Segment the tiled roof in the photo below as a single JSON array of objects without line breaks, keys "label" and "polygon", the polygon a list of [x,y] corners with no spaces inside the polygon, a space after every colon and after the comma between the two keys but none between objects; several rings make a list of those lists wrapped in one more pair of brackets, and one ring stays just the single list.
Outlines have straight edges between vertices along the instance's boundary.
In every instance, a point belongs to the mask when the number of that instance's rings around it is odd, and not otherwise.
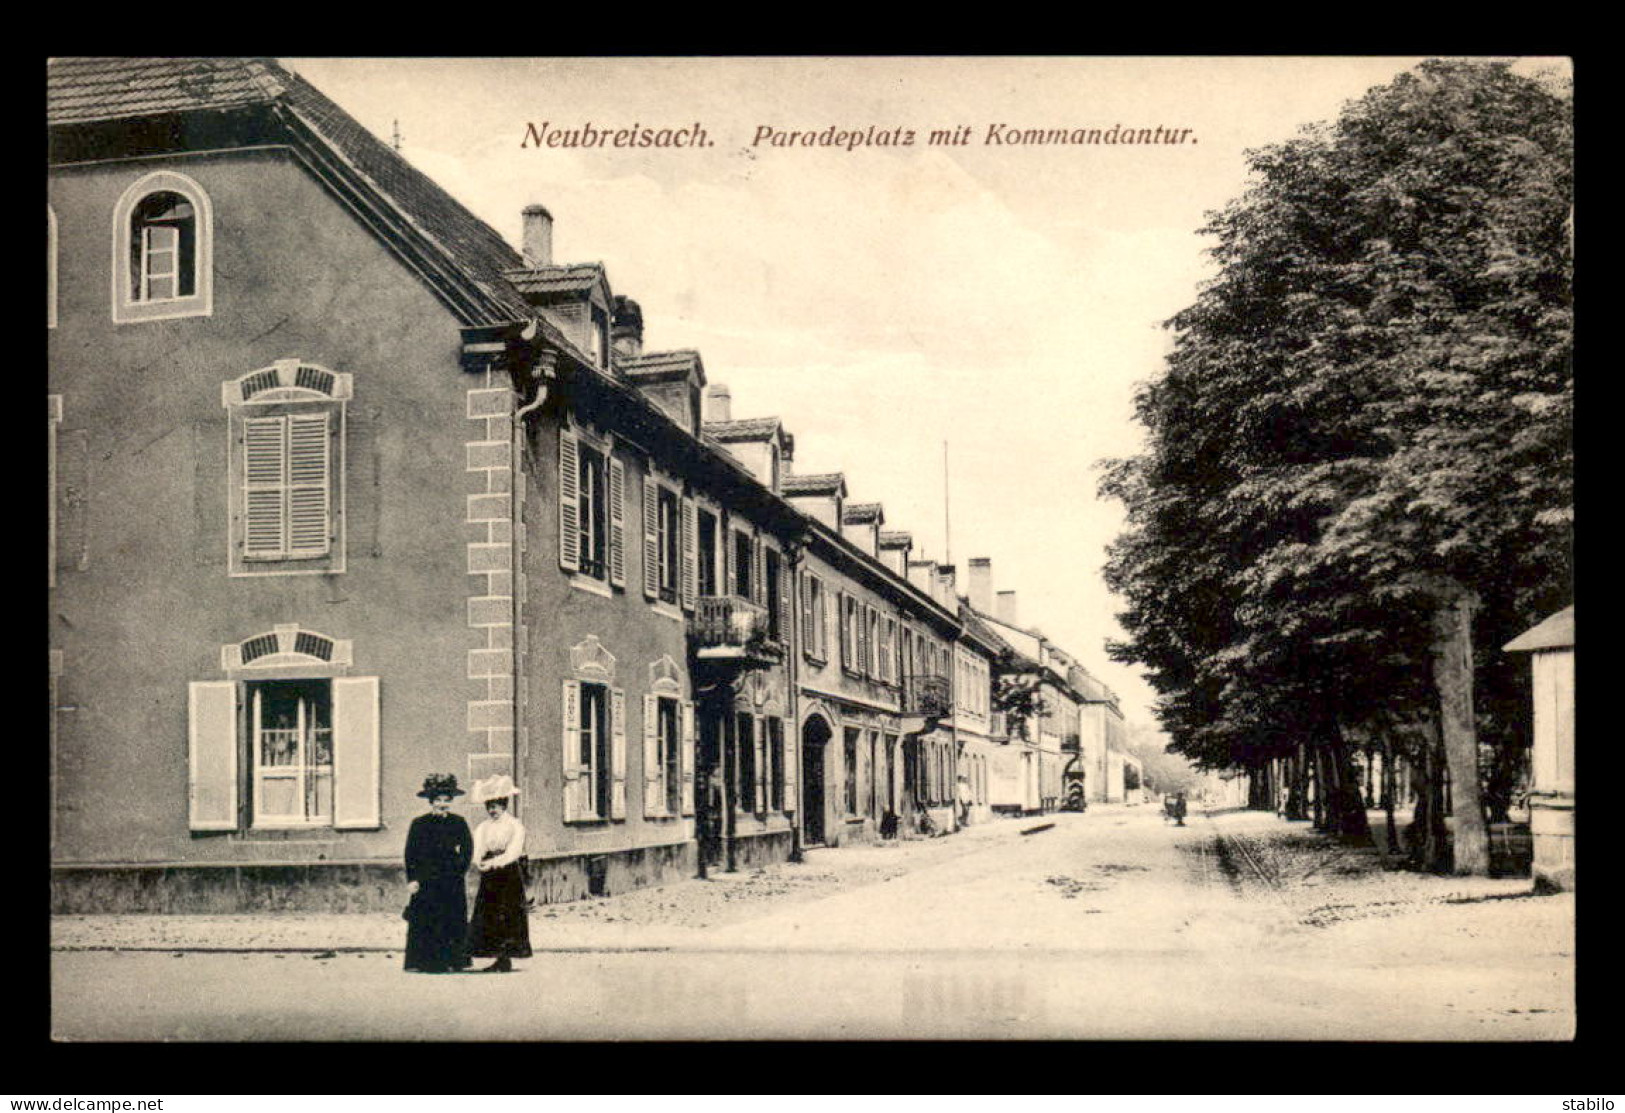
[{"label": "tiled roof", "polygon": [[845,506],[842,521],[846,524],[864,524],[884,520],[882,503],[850,503]]},{"label": "tiled roof", "polygon": [[224,108],[271,101],[282,103],[322,139],[335,156],[388,202],[403,220],[437,247],[443,255],[502,314],[513,320],[528,317],[532,309],[505,278],[505,272],[523,266],[522,257],[494,230],[301,77],[270,59],[57,59],[48,66],[48,120],[54,124]]},{"label": "tiled roof", "polygon": [[879,543],[882,548],[907,548],[912,547],[912,535],[909,531],[893,530],[882,530],[879,534]]},{"label": "tiled roof", "polygon": [[635,379],[641,376],[651,376],[676,372],[686,372],[701,366],[699,352],[692,350],[675,350],[677,351],[647,353],[634,357],[616,356],[615,366],[630,378]]},{"label": "tiled roof", "polygon": [[604,270],[600,263],[553,265],[536,268],[518,268],[505,272],[505,278],[522,293],[528,295],[548,295],[585,293],[604,280]]},{"label": "tiled roof", "polygon": [[781,489],[786,496],[814,494],[821,495],[838,493],[844,486],[844,473],[822,473],[784,476],[781,482]]},{"label": "tiled roof", "polygon": [[1574,647],[1574,606],[1572,605],[1550,616],[1503,647],[1507,652],[1530,651]]},{"label": "tiled roof", "polygon": [[778,417],[763,417],[765,418],[745,419],[723,422],[706,422],[702,428],[705,434],[723,442],[731,442],[768,439],[778,433],[781,427],[781,423]]},{"label": "tiled roof", "polygon": [[119,58],[67,58],[50,61],[47,70],[47,118],[50,125],[171,113],[203,108],[224,108],[272,101],[287,91],[282,72],[270,62],[254,59],[170,58],[150,59]]}]

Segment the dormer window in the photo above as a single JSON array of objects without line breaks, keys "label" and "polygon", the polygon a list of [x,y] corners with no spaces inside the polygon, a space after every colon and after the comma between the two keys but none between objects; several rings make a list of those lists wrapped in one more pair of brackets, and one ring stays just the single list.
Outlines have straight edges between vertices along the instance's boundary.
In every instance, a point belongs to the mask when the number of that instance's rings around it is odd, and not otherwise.
[{"label": "dormer window", "polygon": [[192,179],[168,171],[149,175],[128,188],[115,209],[113,282],[114,320],[120,323],[210,314],[212,307],[211,217],[207,197]]},{"label": "dormer window", "polygon": [[609,323],[607,314],[597,306],[591,308],[591,333],[589,342],[591,347],[591,356],[595,365],[600,368],[608,368],[609,338]]}]

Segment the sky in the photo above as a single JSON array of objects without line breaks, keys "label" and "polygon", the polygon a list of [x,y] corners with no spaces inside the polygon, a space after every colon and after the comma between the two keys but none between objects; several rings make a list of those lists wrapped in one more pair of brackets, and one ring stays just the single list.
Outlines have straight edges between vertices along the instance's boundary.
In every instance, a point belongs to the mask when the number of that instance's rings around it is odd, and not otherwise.
[{"label": "sky", "polygon": [[[502,59],[286,59],[292,67],[383,139],[400,130],[402,154],[518,247],[522,207],[540,201],[554,216],[554,262],[603,262],[612,288],[643,307],[646,351],[698,348],[710,382],[729,385],[735,418],[777,415],[796,439],[795,472],[844,471],[851,501],[883,503],[886,528],[911,531],[917,557],[952,558],[964,592],[968,557],[991,557],[995,590],[1016,590],[1020,621],[1057,641],[1117,693],[1128,720],[1152,725],[1152,690],[1137,670],[1107,658],[1121,606],[1102,581],[1107,544],[1123,529],[1122,506],[1096,497],[1100,460],[1137,453],[1144,434],[1132,417],[1135,386],[1159,374],[1170,340],[1161,323],[1191,303],[1209,268],[1203,218],[1245,190],[1247,150],[1280,142],[1417,64],[1421,58],[1045,58]],[[529,128],[575,130],[702,128],[710,145],[632,149],[525,146]],[[988,142],[1012,129],[1111,129],[1189,130],[1176,144],[1013,145]],[[914,145],[778,146],[768,136],[833,128],[866,136],[914,134]],[[969,129],[964,145],[930,145],[930,132]]]}]

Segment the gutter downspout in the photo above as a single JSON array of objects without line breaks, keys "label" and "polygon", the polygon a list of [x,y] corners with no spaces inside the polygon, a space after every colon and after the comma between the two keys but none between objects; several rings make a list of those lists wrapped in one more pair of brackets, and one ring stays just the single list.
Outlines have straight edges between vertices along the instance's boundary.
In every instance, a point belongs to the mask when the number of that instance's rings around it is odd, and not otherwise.
[{"label": "gutter downspout", "polygon": [[798,544],[787,552],[786,570],[791,584],[789,613],[785,616],[786,628],[790,633],[787,646],[788,661],[786,673],[787,685],[788,722],[796,770],[796,798],[790,801],[793,810],[790,816],[792,843],[789,861],[800,864],[804,859],[802,844],[803,811],[801,807],[804,773],[801,750],[800,695],[798,676],[799,649],[804,632],[799,629],[799,618],[803,589],[799,574],[803,559],[803,547]]}]

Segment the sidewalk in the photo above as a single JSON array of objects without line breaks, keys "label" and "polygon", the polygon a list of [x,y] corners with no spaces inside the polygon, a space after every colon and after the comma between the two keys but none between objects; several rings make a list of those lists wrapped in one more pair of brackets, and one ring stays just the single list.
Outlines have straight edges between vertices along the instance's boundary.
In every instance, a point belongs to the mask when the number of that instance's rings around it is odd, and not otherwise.
[{"label": "sidewalk", "polygon": [[[746,920],[778,908],[869,885],[1020,837],[1023,829],[1063,817],[1051,816],[993,820],[938,838],[806,851],[806,861],[709,876],[603,898],[536,907],[529,918],[532,949],[545,952],[666,950],[707,945],[717,927]],[[397,952],[404,946],[405,926],[398,913],[331,914],[298,912],[231,915],[159,915],[145,914],[53,916],[53,951],[109,950],[223,952]]]}]

